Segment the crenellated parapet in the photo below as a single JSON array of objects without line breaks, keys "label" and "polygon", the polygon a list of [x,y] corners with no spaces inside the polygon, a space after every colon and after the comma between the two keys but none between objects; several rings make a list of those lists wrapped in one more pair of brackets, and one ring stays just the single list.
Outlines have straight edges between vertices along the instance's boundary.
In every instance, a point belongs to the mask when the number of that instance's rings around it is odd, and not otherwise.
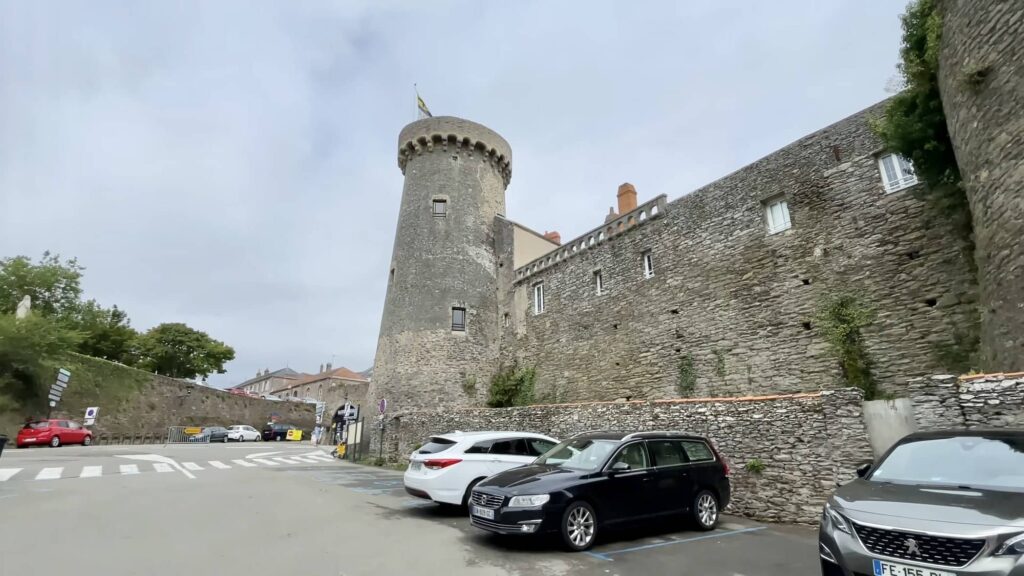
[{"label": "crenellated parapet", "polygon": [[470,159],[490,163],[501,176],[507,188],[511,178],[511,148],[507,141],[495,132],[482,125],[455,117],[433,117],[411,123],[402,130],[399,137],[398,164],[404,175],[407,163],[412,159],[423,154],[443,153],[453,153]]}]

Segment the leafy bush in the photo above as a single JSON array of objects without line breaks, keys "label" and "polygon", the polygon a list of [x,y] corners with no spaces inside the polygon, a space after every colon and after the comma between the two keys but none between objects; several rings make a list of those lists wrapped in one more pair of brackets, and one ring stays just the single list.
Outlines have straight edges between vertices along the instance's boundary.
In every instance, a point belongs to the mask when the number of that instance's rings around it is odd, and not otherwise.
[{"label": "leafy bush", "polygon": [[496,408],[500,407],[521,406],[532,404],[534,400],[535,369],[527,367],[520,368],[516,363],[508,367],[501,366],[496,374],[492,377],[488,393],[487,406]]},{"label": "leafy bush", "polygon": [[692,394],[696,386],[697,376],[694,360],[690,354],[682,354],[679,359],[677,368],[678,372],[677,389],[682,396],[688,396]]},{"label": "leafy bush", "polygon": [[755,458],[749,461],[744,465],[744,469],[748,472],[759,475],[764,471],[766,467],[764,463],[761,459]]},{"label": "leafy bush", "polygon": [[847,383],[863,390],[866,401],[877,398],[878,390],[871,369],[871,362],[866,349],[861,329],[871,324],[875,317],[874,311],[860,303],[854,296],[847,294],[840,294],[826,299],[819,304],[815,319],[815,326],[828,343],[840,366],[842,377]]}]

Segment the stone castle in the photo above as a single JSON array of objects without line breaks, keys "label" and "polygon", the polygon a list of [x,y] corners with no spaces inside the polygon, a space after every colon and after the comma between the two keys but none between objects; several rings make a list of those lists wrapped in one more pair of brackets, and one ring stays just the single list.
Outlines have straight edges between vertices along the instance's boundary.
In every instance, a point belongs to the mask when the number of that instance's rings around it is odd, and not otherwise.
[{"label": "stone castle", "polygon": [[940,78],[946,112],[972,209],[975,233],[974,260],[966,241],[951,232],[952,224],[918,197],[919,185],[908,163],[886,151],[868,124],[882,112],[883,102],[813,133],[721,179],[672,201],[663,194],[637,204],[637,192],[629,183],[618,187],[618,209],[587,233],[563,243],[557,234],[540,234],[507,218],[504,195],[512,174],[512,148],[500,135],[482,125],[452,117],[429,118],[410,123],[399,136],[398,164],[406,176],[369,398],[386,398],[398,411],[433,406],[483,404],[491,377],[505,366],[533,367],[537,397],[560,401],[756,395],[830,388],[840,384],[840,365],[815,326],[814,311],[826,295],[850,293],[878,314],[862,335],[879,384],[893,391],[909,377],[957,369],[978,333],[983,369],[1024,370],[1024,57],[1019,39],[1024,33],[1020,5],[992,0],[981,5],[955,0],[944,2],[943,70],[961,71],[967,63],[983,63],[989,72],[979,90],[946,75]]}]

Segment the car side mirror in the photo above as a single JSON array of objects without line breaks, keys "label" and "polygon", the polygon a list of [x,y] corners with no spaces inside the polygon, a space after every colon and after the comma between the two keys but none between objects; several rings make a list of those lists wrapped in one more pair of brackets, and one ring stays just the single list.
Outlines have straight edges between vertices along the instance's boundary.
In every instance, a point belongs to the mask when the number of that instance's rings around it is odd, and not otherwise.
[{"label": "car side mirror", "polygon": [[872,465],[871,463],[867,463],[862,465],[856,469],[856,473],[859,478],[865,478],[870,471],[871,471]]},{"label": "car side mirror", "polygon": [[629,464],[625,462],[616,462],[610,469],[611,473],[615,474],[629,471],[631,468]]}]

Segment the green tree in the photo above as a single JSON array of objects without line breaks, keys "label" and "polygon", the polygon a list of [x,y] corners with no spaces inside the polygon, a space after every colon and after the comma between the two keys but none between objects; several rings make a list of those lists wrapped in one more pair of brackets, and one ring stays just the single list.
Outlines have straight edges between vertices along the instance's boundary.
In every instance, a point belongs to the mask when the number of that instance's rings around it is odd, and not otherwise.
[{"label": "green tree", "polygon": [[27,295],[31,297],[32,310],[48,316],[60,316],[70,311],[78,304],[82,291],[80,286],[81,272],[84,268],[73,258],[61,262],[60,255],[45,252],[37,263],[33,263],[27,256],[17,256],[0,259],[0,313],[13,314],[23,297]]},{"label": "green tree", "polygon": [[523,406],[534,403],[534,390],[536,374],[535,369],[528,367],[519,367],[516,363],[508,367],[501,366],[496,374],[492,377],[488,391],[487,406],[496,408],[500,407]]},{"label": "green tree", "polygon": [[152,328],[138,338],[139,367],[157,373],[177,378],[193,378],[214,373],[225,373],[224,364],[236,357],[233,348],[212,338],[205,333],[191,328],[182,323],[165,323]]},{"label": "green tree", "polygon": [[920,192],[937,212],[951,219],[961,237],[969,241],[972,228],[970,211],[965,191],[961,185],[961,178],[941,101],[938,81],[940,44],[942,29],[942,19],[935,0],[916,0],[910,4],[902,17],[903,37],[900,69],[906,88],[889,101],[884,116],[873,126],[888,149],[910,159],[918,176],[927,186]]},{"label": "green tree", "polygon": [[33,314],[24,319],[16,320],[12,314],[0,314],[0,413],[20,408],[36,411],[45,410],[47,390],[54,378],[59,357],[76,346],[81,339],[81,335],[51,318],[38,314]]},{"label": "green tree", "polygon": [[81,333],[83,338],[77,347],[78,352],[87,355],[106,359],[133,366],[137,358],[136,346],[139,333],[131,327],[127,313],[116,306],[108,309],[100,306],[94,299],[77,304],[64,318],[66,325]]}]

